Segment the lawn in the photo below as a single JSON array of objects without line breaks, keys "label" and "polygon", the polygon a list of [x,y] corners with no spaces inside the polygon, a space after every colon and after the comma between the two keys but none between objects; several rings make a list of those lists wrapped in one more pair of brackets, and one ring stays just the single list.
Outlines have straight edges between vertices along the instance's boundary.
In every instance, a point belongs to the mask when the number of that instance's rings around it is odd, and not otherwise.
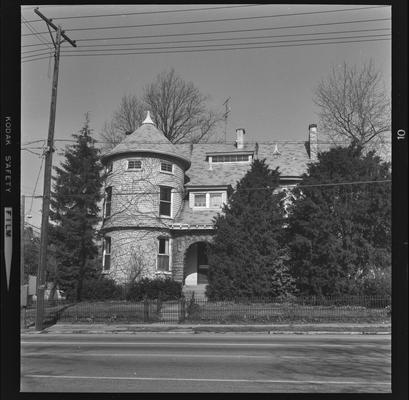
[{"label": "lawn", "polygon": [[390,320],[387,309],[381,308],[370,308],[359,306],[318,306],[316,305],[310,306],[287,303],[263,303],[239,304],[232,302],[202,302],[198,301],[192,305],[187,305],[187,312],[186,321],[207,323],[211,322],[224,323],[234,322],[241,323],[300,323],[347,322],[351,323],[366,322],[389,322]]}]

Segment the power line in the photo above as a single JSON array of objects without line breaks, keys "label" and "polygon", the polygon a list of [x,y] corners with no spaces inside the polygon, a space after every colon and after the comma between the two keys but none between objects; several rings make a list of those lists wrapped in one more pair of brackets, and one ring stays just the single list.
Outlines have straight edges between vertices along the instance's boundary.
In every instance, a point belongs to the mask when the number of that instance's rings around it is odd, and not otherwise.
[{"label": "power line", "polygon": [[327,39],[327,38],[300,39],[290,40],[284,40],[264,42],[248,42],[221,44],[210,44],[198,45],[176,46],[171,46],[148,48],[126,48],[104,49],[88,49],[84,50],[64,51],[63,54],[75,53],[80,52],[98,52],[105,51],[103,52],[118,51],[147,50],[168,49],[175,49],[196,48],[232,46],[242,46],[257,45],[268,44],[283,43],[306,42],[310,42],[326,40],[342,40],[346,39],[369,38],[391,36],[391,34],[377,34],[375,35],[369,35],[347,36]]},{"label": "power line", "polygon": [[[260,141],[254,140],[256,141],[246,141],[245,145],[265,144],[274,145],[275,143],[290,144],[301,144],[305,143],[305,140],[278,140],[264,141]],[[233,145],[237,142],[233,141],[226,141],[228,142],[220,141],[215,141],[213,142],[209,141],[207,142],[193,143],[194,146],[199,145]],[[325,144],[348,144],[350,141],[322,141],[318,140],[318,145]],[[55,139],[54,142],[68,142],[77,143],[77,140],[73,139]],[[96,143],[112,143],[111,141],[94,139]],[[146,141],[142,144],[163,144],[163,142],[150,142]],[[184,143],[177,143],[173,145],[179,146],[177,145],[183,145],[187,146],[191,144],[192,143],[188,142]],[[39,149],[44,147],[34,147]],[[120,142],[116,143],[119,144]]]},{"label": "power line", "polygon": [[[133,28],[147,27],[158,26],[166,26],[181,25],[201,23],[207,23],[222,22],[244,20],[264,18],[282,17],[284,15],[274,15],[270,16],[257,16],[251,17],[229,18],[208,20],[190,21],[169,22],[165,23],[156,23],[133,25],[121,25],[97,27],[79,28],[73,28],[66,31],[79,31],[116,29]],[[390,18],[377,18],[379,19],[358,20],[354,21],[342,22],[336,22],[321,24],[315,24],[315,26],[328,25],[332,25],[350,23],[358,23],[380,21],[390,20]],[[290,26],[285,28],[293,28],[297,27],[314,26],[312,25],[300,25],[298,26]],[[31,36],[34,34],[23,34],[20,36]],[[273,29],[283,29],[283,27],[274,27]],[[39,34],[44,34],[48,32],[39,32]]]},{"label": "power line", "polygon": [[[306,42],[311,42],[323,40],[341,40],[345,39],[368,38],[390,36],[390,34],[377,34],[375,35],[368,35],[348,36],[333,38],[320,38],[304,39],[286,40],[266,42],[255,42],[219,44],[192,45],[182,46],[171,46],[148,48],[128,48],[102,49],[88,49],[84,50],[64,51],[63,54],[75,53],[84,52],[88,53],[91,52],[105,52],[120,51],[124,51],[128,52],[134,50],[140,51],[141,50],[151,50],[174,49],[186,49],[197,48],[235,46],[249,46],[265,44],[285,43]],[[32,55],[37,56],[47,54],[46,52],[41,54]],[[24,60],[25,59],[32,56],[25,56]]]},{"label": "power line", "polygon": [[[360,181],[338,182],[327,183],[309,184],[304,184],[300,183],[292,185],[290,185],[298,188],[329,187],[339,186],[360,185],[382,184],[389,183],[393,182],[389,179],[390,180],[382,180]],[[139,192],[112,192],[112,197],[119,196],[151,195],[159,195],[161,191],[141,191]],[[280,184],[276,187],[262,187],[246,188],[234,189],[234,191],[248,191],[271,190],[275,190],[280,188]],[[71,194],[59,195],[59,197],[66,198],[85,198],[94,197],[96,194],[84,194]],[[185,190],[171,190],[172,193],[177,194],[185,194],[190,189],[188,188]],[[38,198],[42,198],[44,196],[25,196],[29,198],[32,197]]]},{"label": "power line", "polygon": [[[156,42],[123,43],[82,45],[81,48],[104,47],[119,46],[148,45],[166,44],[181,43],[206,42],[218,41],[240,40],[272,38],[301,36],[303,37],[308,36],[337,34],[356,33],[361,32],[384,31],[391,31],[391,28],[377,28],[375,29],[364,29],[344,31],[320,32],[277,35],[252,36],[248,37],[220,38],[201,39],[183,40],[162,41]],[[325,39],[337,39],[336,37],[334,38],[322,38]],[[43,51],[42,49],[38,49],[34,51]],[[24,54],[29,52],[29,51],[21,53]]]},{"label": "power line", "polygon": [[[197,32],[173,33],[163,34],[149,35],[127,36],[113,37],[91,38],[80,39],[76,41],[79,42],[97,41],[106,40],[111,40],[132,39],[149,38],[164,37],[168,37],[205,35],[209,35],[227,33],[239,33],[244,32],[265,31],[277,29],[288,29],[303,27],[311,27],[332,25],[341,24],[345,24],[359,22],[367,22],[378,21],[378,19],[375,20],[351,21],[336,22],[317,24],[311,24],[296,26],[273,27],[255,28],[232,30],[217,31]],[[33,44],[23,46],[21,47],[26,47],[33,46]],[[380,19],[381,20],[386,20],[390,21],[390,18]]]},{"label": "power line", "polygon": [[[105,14],[74,16],[70,16],[54,18],[54,20],[78,19],[89,18],[105,17],[118,16],[141,15],[154,14],[167,13],[190,12],[204,11],[208,10],[212,10],[216,11],[220,9],[233,9],[237,8],[250,7],[260,6],[263,4],[250,4],[248,5],[229,6],[215,7],[211,7],[190,9],[164,10],[153,11],[139,12],[117,13],[113,14]],[[42,20],[37,19],[28,21],[29,22],[38,22]],[[379,8],[377,7],[366,7],[369,8]]]},{"label": "power line", "polygon": [[[39,170],[35,184],[33,191],[33,197],[34,195],[36,190],[40,175],[44,160],[44,158],[42,158]],[[29,214],[31,214],[33,203],[33,198],[32,196],[30,207]]]},{"label": "power line", "polygon": [[[41,43],[51,50],[51,48],[48,42],[44,42],[44,39],[39,32],[37,32],[35,28],[30,25],[32,24],[28,23],[27,24],[28,29],[32,32],[33,36],[34,35],[38,38]],[[22,15],[22,19],[25,20],[23,16]]]},{"label": "power line", "polygon": [[[355,40],[349,41],[328,42],[316,43],[292,44],[286,45],[256,46],[258,47],[242,47],[215,49],[182,50],[161,51],[157,52],[137,52],[115,53],[86,54],[68,54],[64,53],[60,56],[65,57],[83,57],[96,56],[119,55],[136,55],[159,54],[164,54],[187,53],[198,52],[221,51],[239,50],[262,49],[269,48],[290,47],[294,47],[316,45],[341,44],[352,43],[356,43],[371,42],[376,41],[391,40],[388,38],[380,39]],[[22,60],[22,63],[33,61],[40,60],[48,58],[49,57],[39,57],[41,58],[27,59]]]}]

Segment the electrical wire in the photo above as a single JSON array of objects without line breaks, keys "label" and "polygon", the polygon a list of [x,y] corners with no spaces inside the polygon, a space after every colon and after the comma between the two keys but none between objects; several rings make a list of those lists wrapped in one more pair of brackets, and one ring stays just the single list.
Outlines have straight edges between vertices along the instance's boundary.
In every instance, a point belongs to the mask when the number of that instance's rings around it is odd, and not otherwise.
[{"label": "electrical wire", "polygon": [[[25,22],[27,26],[27,27],[32,33],[34,35],[38,38],[40,42],[51,50],[52,50],[48,43],[49,42],[45,42],[44,39],[38,31],[33,27],[32,27],[30,23]],[[23,16],[22,15],[22,19],[25,20]]]},{"label": "electrical wire", "polygon": [[[137,52],[115,53],[86,54],[70,54],[62,53],[60,57],[82,57],[99,56],[116,55],[114,56],[123,55],[137,55],[160,54],[167,54],[186,53],[199,52],[220,51],[243,50],[258,49],[291,47],[295,47],[317,45],[339,44],[354,43],[372,42],[377,41],[382,41],[386,40],[390,41],[390,38],[378,39],[357,40],[332,42],[312,43],[297,44],[279,45],[260,46],[254,47],[243,47],[227,48],[209,49],[187,50],[182,50],[160,51],[156,52],[152,51],[146,52]],[[40,60],[48,58],[49,57],[42,57],[38,58],[23,59],[22,63],[33,61]]]},{"label": "electrical wire", "polygon": [[[189,12],[205,11],[210,10],[216,11],[220,9],[233,9],[247,7],[255,7],[263,5],[261,4],[251,4],[247,5],[229,6],[216,7],[196,8],[188,9],[166,10],[151,11],[141,12],[129,12],[125,13],[105,14],[73,16],[67,16],[63,17],[53,18],[53,20],[81,19],[86,18],[110,17],[115,16],[143,15],[152,14],[168,13]],[[41,19],[34,19],[27,22],[37,22],[42,21]],[[369,8],[379,8],[377,7],[366,7]]]},{"label": "electrical wire", "polygon": [[[35,184],[33,191],[33,195],[34,196],[37,186],[39,179],[43,164],[44,160],[43,156],[41,159],[41,162],[39,170]],[[33,203],[33,199],[35,199],[32,196],[31,200],[31,204],[30,207],[29,214],[31,214]]]},{"label": "electrical wire", "polygon": [[[311,184],[304,184],[300,183],[289,186],[294,186],[298,188],[326,188],[339,186],[362,185],[381,184],[390,183],[393,181],[389,179],[389,180],[356,181],[342,182],[325,183]],[[143,191],[139,192],[112,192],[112,197],[119,196],[151,195],[158,195],[162,192],[158,191]],[[253,188],[246,188],[234,189],[234,191],[248,191],[275,190],[280,187],[275,188],[269,187],[255,187]],[[66,194],[64,195],[60,195],[60,197],[67,198],[85,198],[94,197],[96,194]],[[177,194],[186,194],[189,188],[186,190],[171,190],[172,193]],[[29,198],[32,197],[39,198],[44,196],[25,196]]]},{"label": "electrical wire", "polygon": [[[314,24],[311,24],[299,26],[279,27],[272,27],[254,28],[246,29],[230,30],[218,31],[196,32],[174,33],[150,35],[127,36],[113,37],[85,38],[76,40],[76,42],[102,41],[109,40],[135,39],[146,38],[168,37],[189,36],[221,34],[226,33],[240,33],[245,32],[266,31],[276,29],[282,29],[304,27],[310,27],[323,26],[337,24],[346,24],[351,22],[346,21],[342,22],[334,23]],[[23,45],[22,47],[28,47],[33,46],[38,44],[31,44],[27,45]],[[309,33],[300,33],[300,35],[305,35]],[[367,23],[374,20],[366,20]],[[391,19],[386,18],[387,21]]]},{"label": "electrical wire", "polygon": [[[380,31],[391,31],[391,28],[378,28],[376,29],[364,29],[344,31],[322,32],[304,33],[277,35],[252,36],[248,37],[222,38],[216,38],[185,40],[176,40],[168,41],[150,42],[128,43],[93,44],[89,45],[82,45],[81,48],[107,47],[118,46],[149,45],[167,44],[182,43],[207,42],[220,41],[243,40],[276,38],[287,37],[301,36],[302,37],[309,36],[322,35],[345,34],[365,32]],[[338,39],[335,37],[333,38],[322,38],[325,39]],[[38,49],[35,51],[43,51],[42,49]],[[22,54],[29,53],[27,52],[23,52]]]},{"label": "electrical wire", "polygon": [[[163,26],[183,25],[187,24],[206,23],[222,22],[244,20],[262,18],[271,18],[280,16],[278,15],[273,15],[271,16],[241,17],[242,18],[229,18],[208,20],[190,21],[169,22],[165,23],[156,23],[133,25],[121,25],[97,27],[78,28],[66,29],[65,32],[99,30],[115,29],[136,28],[144,27]],[[285,29],[312,26],[337,25],[341,24],[360,23],[383,21],[390,20],[390,18],[375,18],[377,19],[372,19],[349,21],[335,22],[318,24],[300,25],[291,26],[285,27],[274,27],[270,29]],[[31,36],[34,34],[23,34],[20,36]],[[48,32],[39,32],[39,34],[44,34]]]},{"label": "electrical wire", "polygon": [[199,48],[214,47],[212,48],[227,46],[240,46],[259,45],[281,43],[309,42],[327,40],[342,40],[346,39],[369,38],[391,36],[391,34],[377,34],[375,35],[369,35],[347,36],[340,37],[336,38],[326,39],[321,38],[286,40],[273,41],[265,42],[252,42],[220,44],[189,45],[185,46],[170,46],[150,48],[126,48],[104,49],[96,49],[76,50],[70,51],[72,50],[63,51],[63,54],[76,53],[87,52],[116,51],[149,50],[176,49],[195,48]]}]

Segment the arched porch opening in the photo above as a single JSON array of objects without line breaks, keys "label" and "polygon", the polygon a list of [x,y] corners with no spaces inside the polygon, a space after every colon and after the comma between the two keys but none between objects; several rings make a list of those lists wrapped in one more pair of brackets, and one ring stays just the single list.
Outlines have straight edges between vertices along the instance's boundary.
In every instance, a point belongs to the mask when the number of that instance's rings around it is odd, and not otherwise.
[{"label": "arched porch opening", "polygon": [[209,243],[205,241],[199,241],[190,245],[186,250],[184,258],[184,264],[183,285],[188,286],[207,285],[208,281],[208,247]]}]

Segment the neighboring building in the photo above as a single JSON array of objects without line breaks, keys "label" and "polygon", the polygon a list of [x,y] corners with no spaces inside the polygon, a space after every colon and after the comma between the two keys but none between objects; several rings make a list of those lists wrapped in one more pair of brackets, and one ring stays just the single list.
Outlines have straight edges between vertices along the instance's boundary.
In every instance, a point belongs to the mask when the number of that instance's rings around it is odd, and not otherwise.
[{"label": "neighboring building", "polygon": [[309,125],[309,136],[307,142],[263,143],[246,144],[244,129],[236,129],[236,144],[219,143],[215,144],[172,144],[154,124],[149,114],[141,126],[127,137],[111,151],[102,156],[102,161],[107,167],[106,193],[102,231],[104,238],[103,267],[105,272],[121,283],[128,282],[143,276],[169,276],[189,287],[207,283],[207,266],[206,243],[211,242],[214,232],[213,219],[227,199],[227,189],[234,186],[246,173],[253,159],[265,159],[272,170],[278,166],[281,173],[280,182],[282,188],[289,188],[295,185],[307,168],[307,164],[316,159],[318,151],[317,125]]}]

